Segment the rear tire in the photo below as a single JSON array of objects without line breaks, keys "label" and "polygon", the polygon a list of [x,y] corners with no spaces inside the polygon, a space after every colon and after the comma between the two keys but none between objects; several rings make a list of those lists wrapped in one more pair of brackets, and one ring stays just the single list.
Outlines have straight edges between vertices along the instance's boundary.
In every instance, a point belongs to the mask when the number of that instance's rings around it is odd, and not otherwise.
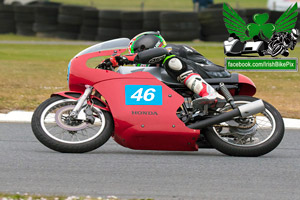
[{"label": "rear tire", "polygon": [[[240,156],[255,157],[263,155],[270,152],[278,146],[282,139],[284,134],[284,125],[283,120],[280,114],[273,106],[266,102],[264,102],[265,106],[265,111],[254,116],[254,121],[255,122],[251,123],[255,125],[248,129],[238,128],[228,128],[231,135],[227,135],[224,132],[224,128],[221,128],[216,125],[205,130],[205,135],[209,143],[215,148],[221,152],[228,155],[233,156]],[[247,96],[235,96],[234,100],[237,105],[241,105],[247,103],[257,100],[258,99],[253,97]],[[249,133],[249,131],[253,133],[253,136],[249,137],[249,135],[243,137],[243,134]],[[242,131],[242,132],[235,134],[231,134],[230,130],[235,132]],[[229,105],[224,106],[228,108],[229,108]],[[235,137],[236,134],[240,137]]]},{"label": "rear tire", "polygon": [[[112,134],[114,125],[113,124],[113,119],[110,113],[93,107],[93,115],[100,119],[93,124],[82,121],[72,122],[67,123],[68,117],[67,113],[73,109],[71,109],[76,103],[76,101],[70,99],[66,99],[60,96],[54,96],[42,103],[35,111],[33,115],[31,124],[33,132],[37,139],[44,145],[53,150],[64,153],[82,153],[91,151],[101,146],[108,141]],[[68,128],[63,129],[64,126]]]}]

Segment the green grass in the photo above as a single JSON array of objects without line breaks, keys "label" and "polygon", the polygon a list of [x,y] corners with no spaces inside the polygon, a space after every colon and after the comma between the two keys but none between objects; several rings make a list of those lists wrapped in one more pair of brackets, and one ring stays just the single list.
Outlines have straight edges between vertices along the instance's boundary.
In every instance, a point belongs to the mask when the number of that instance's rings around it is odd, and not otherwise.
[{"label": "green grass", "polygon": [[[0,197],[1,199],[5,199],[6,198],[8,200],[26,200],[30,199],[33,200],[37,200],[43,198],[46,200],[65,200],[66,198],[67,197],[55,196],[46,196],[42,197],[39,195],[33,195],[23,194],[15,193],[17,194],[12,194],[0,193]],[[82,200],[81,198],[80,200]]]},{"label": "green grass", "polygon": [[[144,2],[144,10],[172,10],[193,11],[193,5],[192,0],[121,0],[123,1],[117,0],[84,0],[86,1],[78,0],[51,0],[54,2],[58,2],[66,4],[73,4],[89,6],[97,7],[99,9],[111,9],[118,10],[116,9],[129,10],[141,10],[141,3]],[[250,1],[242,0],[225,0],[227,1],[219,0],[214,0],[214,3],[221,3],[226,2],[230,4],[234,8],[266,8],[267,0],[254,0]]]},{"label": "green grass", "polygon": [[[120,199],[114,196],[102,197],[96,197],[98,198],[88,196],[84,197],[70,196],[68,197],[64,196],[60,196],[36,195],[26,194],[28,193],[22,194],[18,193],[14,194],[0,193],[0,199],[15,200],[120,200]],[[128,199],[131,200],[155,200],[153,199]]]},{"label": "green grass", "polygon": [[[43,101],[49,97],[51,93],[68,90],[67,81],[67,66],[70,59],[81,50],[87,47],[86,45],[51,45],[29,44],[0,44],[0,112],[5,112],[17,109],[32,111]],[[251,78],[257,86],[257,90],[256,97],[262,98],[276,107],[284,117],[291,117],[300,118],[300,100],[300,72],[248,72],[244,74]],[[210,43],[198,42],[196,43],[189,43],[190,46],[196,45],[193,47],[212,61],[220,65],[224,65],[224,57],[222,43]],[[299,45],[294,51],[291,51],[290,57],[299,57],[300,53]],[[15,40],[15,37],[10,36],[12,40]]]},{"label": "green grass", "polygon": [[69,60],[79,51],[87,46],[38,45],[6,44],[0,44],[0,105],[0,110],[4,111],[13,109],[30,110],[34,109],[39,103],[48,97],[53,92],[67,89],[67,80],[66,82],[67,67]]}]

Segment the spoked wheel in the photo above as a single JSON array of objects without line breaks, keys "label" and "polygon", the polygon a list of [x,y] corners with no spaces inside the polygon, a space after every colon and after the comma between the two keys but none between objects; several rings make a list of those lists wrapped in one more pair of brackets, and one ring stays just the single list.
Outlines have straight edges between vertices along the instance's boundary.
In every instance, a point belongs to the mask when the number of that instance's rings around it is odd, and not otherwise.
[{"label": "spoked wheel", "polygon": [[111,136],[113,129],[113,120],[110,113],[106,112],[92,106],[92,112],[95,119],[94,123],[87,122],[86,120],[76,119],[71,118],[70,114],[76,105],[76,101],[69,99],[65,99],[59,96],[54,96],[41,104],[34,113],[32,119],[32,129],[38,140],[46,146],[56,151],[68,153],[81,153],[91,151],[103,145]]},{"label": "spoked wheel", "polygon": [[[278,146],[282,139],[284,134],[284,124],[282,118],[280,114],[273,106],[266,102],[264,102],[266,109],[261,113],[244,118],[238,117],[233,120],[229,121],[219,124],[213,126],[207,129],[205,134],[207,139],[212,146],[223,153],[228,155],[235,156],[260,156],[265,154],[271,151]],[[246,96],[235,96],[234,99],[236,105],[238,106],[255,101],[257,98]],[[230,105],[226,105],[221,111],[224,112],[231,110]]]}]

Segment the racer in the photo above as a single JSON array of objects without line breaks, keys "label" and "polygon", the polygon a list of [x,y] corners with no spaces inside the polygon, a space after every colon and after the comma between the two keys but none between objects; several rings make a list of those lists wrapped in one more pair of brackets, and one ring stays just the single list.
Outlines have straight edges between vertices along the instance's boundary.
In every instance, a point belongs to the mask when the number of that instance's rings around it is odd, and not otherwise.
[{"label": "racer", "polygon": [[281,52],[277,52],[285,56],[288,56],[289,54],[288,48],[292,49],[293,51],[297,43],[297,40],[299,36],[299,30],[297,29],[293,29],[292,28],[291,33],[287,32],[280,32],[273,34],[268,45],[268,49],[267,53],[273,56],[275,56],[276,54],[274,55],[274,51],[275,51],[277,46],[281,46],[282,48]]},{"label": "racer", "polygon": [[207,64],[208,60],[202,58],[205,58],[194,49],[185,45],[167,45],[165,41],[159,32],[144,32],[134,37],[130,42],[128,49],[131,54],[122,56],[114,55],[110,58],[103,61],[100,65],[106,65],[109,61],[113,67],[118,67],[119,65],[130,64],[134,64],[137,66],[145,65],[146,66],[152,65],[164,67],[168,74],[173,78],[185,85],[199,97],[193,100],[192,104],[194,109],[198,109],[203,108],[204,105],[208,105],[212,108],[213,107],[220,108],[224,106],[226,102],[224,97],[221,95],[200,76],[196,69],[197,66],[194,61],[203,62]]}]

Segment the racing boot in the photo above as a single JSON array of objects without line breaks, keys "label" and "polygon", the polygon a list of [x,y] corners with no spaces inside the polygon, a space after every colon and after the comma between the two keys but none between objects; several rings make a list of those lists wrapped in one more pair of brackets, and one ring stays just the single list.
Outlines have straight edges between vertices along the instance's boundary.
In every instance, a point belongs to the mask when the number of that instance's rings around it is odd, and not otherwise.
[{"label": "racing boot", "polygon": [[194,73],[190,73],[184,80],[184,84],[192,91],[196,94],[197,94],[202,97],[192,100],[192,105],[194,109],[203,109],[204,105],[208,105],[209,108],[222,108],[225,106],[226,102],[225,98],[221,95],[211,86],[203,80],[199,74]]}]

